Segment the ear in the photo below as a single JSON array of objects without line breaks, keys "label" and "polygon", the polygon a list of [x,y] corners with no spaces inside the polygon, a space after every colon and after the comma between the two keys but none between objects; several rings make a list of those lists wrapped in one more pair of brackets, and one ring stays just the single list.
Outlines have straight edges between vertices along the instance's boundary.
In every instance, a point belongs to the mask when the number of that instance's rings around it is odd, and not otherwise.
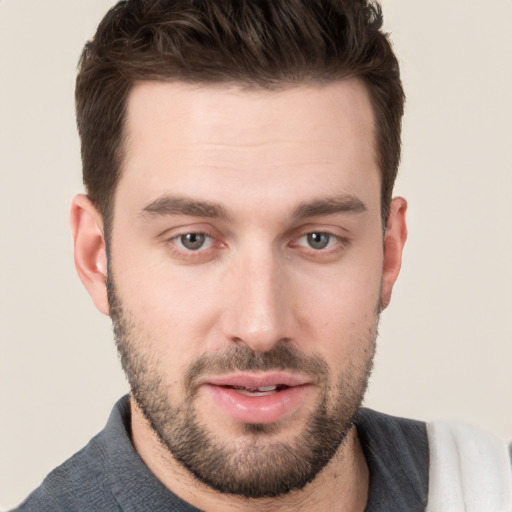
[{"label": "ear", "polygon": [[394,284],[399,274],[401,266],[403,249],[407,238],[406,216],[407,204],[406,200],[400,197],[392,199],[390,215],[387,222],[384,239],[384,255],[382,275],[382,283],[380,307],[382,311],[389,305]]},{"label": "ear", "polygon": [[102,217],[90,200],[84,195],[80,194],[74,198],[71,207],[71,225],[73,241],[75,266],[79,276],[98,310],[105,315],[109,314],[106,282],[107,274],[107,258]]}]

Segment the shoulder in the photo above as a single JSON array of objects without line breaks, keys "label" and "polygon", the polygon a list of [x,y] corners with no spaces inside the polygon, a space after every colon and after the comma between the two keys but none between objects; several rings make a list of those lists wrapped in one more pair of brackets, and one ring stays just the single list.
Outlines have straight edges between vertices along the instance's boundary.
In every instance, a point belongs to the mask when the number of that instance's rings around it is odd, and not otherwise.
[{"label": "shoulder", "polygon": [[430,450],[430,459],[429,512],[443,509],[456,510],[467,507],[468,510],[505,511],[512,510],[512,470],[509,448],[505,442],[482,429],[457,420],[447,420],[443,419],[430,422],[427,427]]},{"label": "shoulder", "polygon": [[387,415],[363,408],[356,419],[358,435],[370,470],[370,510],[388,510],[387,505],[392,504],[395,510],[417,510],[437,512],[444,510],[468,510],[496,512],[512,510],[512,473],[509,449],[504,441],[474,426],[455,420],[437,420],[429,423]]},{"label": "shoulder", "polygon": [[115,501],[103,484],[99,461],[101,461],[100,445],[97,440],[100,434],[89,442],[89,444],[51,472],[37,489],[17,508],[12,512],[25,512],[34,511],[43,512],[50,511],[55,512],[60,511],[67,512],[81,510],[118,510]]},{"label": "shoulder", "polygon": [[363,408],[359,411],[356,421],[356,425],[361,443],[372,453],[396,457],[397,455],[410,457],[424,464],[428,451],[427,423],[421,421],[393,416]]},{"label": "shoulder", "polygon": [[105,427],[89,444],[48,475],[40,487],[33,492],[14,512],[66,512],[140,510],[168,510],[193,511],[197,510],[169,491],[149,470],[137,453],[132,444],[130,435],[131,425],[129,398],[124,396],[114,407]]},{"label": "shoulder", "polygon": [[129,426],[129,402],[126,395],[116,403],[104,429],[89,441],[87,445],[50,473],[36,490],[32,492],[24,502],[12,512],[31,512],[62,511],[69,512],[83,510],[120,510],[118,503],[112,491],[111,480],[116,471],[112,464],[127,452],[133,451],[127,430]]},{"label": "shoulder", "polygon": [[357,415],[355,423],[358,435],[370,472],[370,484],[368,504],[367,510],[395,510],[424,511],[427,502],[429,467],[429,450],[426,423],[419,421],[391,416],[368,409],[361,409]]}]

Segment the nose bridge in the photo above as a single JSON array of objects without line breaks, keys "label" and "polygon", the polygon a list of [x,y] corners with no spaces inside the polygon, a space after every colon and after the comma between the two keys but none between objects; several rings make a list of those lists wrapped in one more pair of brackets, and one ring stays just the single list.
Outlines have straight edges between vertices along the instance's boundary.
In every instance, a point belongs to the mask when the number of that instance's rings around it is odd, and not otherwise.
[{"label": "nose bridge", "polygon": [[287,290],[286,281],[279,255],[269,246],[258,244],[258,246],[244,252],[239,259],[232,277],[233,281],[231,288],[234,292],[231,302],[231,310],[228,315],[228,335],[232,341],[245,344],[255,351],[262,352],[269,350],[279,341],[289,337],[288,327],[289,313],[287,309]]}]

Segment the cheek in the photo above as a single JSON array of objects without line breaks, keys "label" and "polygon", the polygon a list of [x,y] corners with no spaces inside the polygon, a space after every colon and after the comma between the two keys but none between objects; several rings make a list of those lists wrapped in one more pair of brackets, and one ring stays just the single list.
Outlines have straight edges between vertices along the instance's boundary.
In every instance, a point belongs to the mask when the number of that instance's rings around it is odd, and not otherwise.
[{"label": "cheek", "polygon": [[348,353],[357,352],[360,346],[367,344],[373,340],[377,320],[380,295],[381,275],[380,266],[374,264],[370,267],[362,264],[339,269],[323,279],[316,278],[303,282],[299,293],[301,306],[297,309],[300,311],[302,330],[309,331],[310,337],[314,339],[318,351],[322,351],[327,361],[338,360],[345,361]]},{"label": "cheek", "polygon": [[204,350],[204,342],[215,318],[216,290],[212,283],[213,275],[201,275],[202,271],[198,271],[197,267],[173,266],[152,260],[150,255],[126,253],[119,247],[118,254],[123,254],[123,258],[114,259],[113,271],[117,289],[126,310],[136,321],[140,334],[138,342],[158,353],[162,358],[176,360],[191,358],[199,349]]},{"label": "cheek", "polygon": [[[118,291],[124,305],[140,326],[140,343],[154,351],[168,364],[174,367],[186,361],[190,361],[200,353],[217,349],[222,336],[219,320],[229,307],[237,307],[229,297],[236,296],[237,287],[228,262],[203,265],[173,265],[159,252],[124,242],[118,238],[113,255],[113,269]],[[350,252],[338,265],[316,265],[309,263],[288,263],[282,268],[285,310],[293,320],[291,337],[297,339],[302,350],[322,355],[328,362],[330,358],[343,359],[349,350],[368,337],[369,328],[374,325],[379,301],[382,256],[377,243],[369,243]]]}]

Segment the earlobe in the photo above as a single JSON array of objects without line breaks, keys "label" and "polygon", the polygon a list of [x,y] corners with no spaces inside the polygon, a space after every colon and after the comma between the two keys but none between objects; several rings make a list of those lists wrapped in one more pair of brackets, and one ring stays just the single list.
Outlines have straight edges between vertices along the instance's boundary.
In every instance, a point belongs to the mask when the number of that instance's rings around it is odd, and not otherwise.
[{"label": "earlobe", "polygon": [[73,241],[75,266],[79,276],[97,308],[103,314],[108,315],[109,311],[106,282],[107,276],[107,262],[106,247],[102,219],[101,215],[86,195],[79,194],[74,198],[71,207],[71,225]]},{"label": "earlobe", "polygon": [[380,306],[381,310],[385,309],[390,303],[393,286],[399,274],[401,266],[403,249],[407,238],[406,216],[407,204],[406,200],[400,197],[392,199],[391,210],[387,223],[384,239],[384,256],[382,274],[382,280],[381,301]]}]

